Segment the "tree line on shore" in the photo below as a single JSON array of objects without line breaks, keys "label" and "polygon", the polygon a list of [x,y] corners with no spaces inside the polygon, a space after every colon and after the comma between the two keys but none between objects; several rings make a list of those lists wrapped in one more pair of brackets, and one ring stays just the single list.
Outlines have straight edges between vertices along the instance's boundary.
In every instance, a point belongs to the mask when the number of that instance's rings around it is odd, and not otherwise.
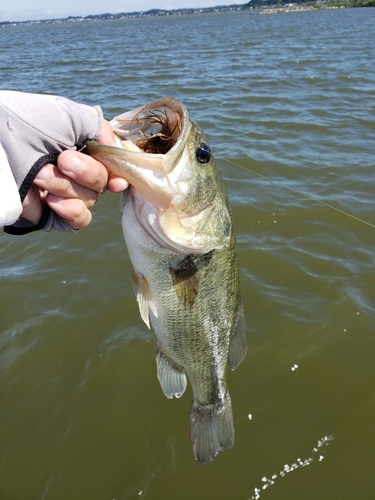
[{"label": "tree line on shore", "polygon": [[145,17],[154,16],[177,15],[199,13],[219,12],[245,10],[254,9],[254,13],[263,11],[276,12],[280,9],[289,8],[298,5],[302,7],[315,8],[344,7],[375,7],[375,0],[250,0],[245,4],[240,4],[222,5],[214,7],[196,8],[184,8],[172,10],[157,9],[153,9],[146,11],[117,13],[117,14],[106,13],[102,14],[90,15],[84,17],[78,16],[72,16],[62,19],[47,19],[36,21],[18,21],[14,22],[8,21],[0,22],[0,28],[4,27],[28,24],[41,24],[72,22],[91,21],[113,19],[119,19],[133,17]]}]

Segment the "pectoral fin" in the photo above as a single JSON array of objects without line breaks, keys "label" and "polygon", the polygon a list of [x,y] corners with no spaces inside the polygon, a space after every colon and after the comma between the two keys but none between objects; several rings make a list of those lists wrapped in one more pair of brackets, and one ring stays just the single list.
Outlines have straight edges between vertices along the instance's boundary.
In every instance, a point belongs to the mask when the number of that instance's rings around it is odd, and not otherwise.
[{"label": "pectoral fin", "polygon": [[233,332],[230,340],[228,356],[228,362],[232,370],[235,370],[245,357],[247,350],[247,344],[246,327],[244,317],[244,312],[242,300],[240,300],[236,319]]},{"label": "pectoral fin", "polygon": [[187,256],[180,264],[178,268],[171,267],[170,270],[176,293],[180,301],[187,307],[193,307],[197,296],[199,292],[199,274],[196,266],[190,256]]},{"label": "pectoral fin", "polygon": [[186,389],[187,383],[186,375],[183,369],[175,363],[158,349],[156,357],[157,367],[157,375],[162,389],[166,397],[170,399],[174,397],[178,398],[182,396]]},{"label": "pectoral fin", "polygon": [[141,318],[150,329],[149,312],[149,308],[157,318],[158,315],[156,306],[152,299],[148,283],[144,276],[140,274],[135,273],[133,269],[132,276],[133,285],[135,290],[137,302],[139,307]]}]

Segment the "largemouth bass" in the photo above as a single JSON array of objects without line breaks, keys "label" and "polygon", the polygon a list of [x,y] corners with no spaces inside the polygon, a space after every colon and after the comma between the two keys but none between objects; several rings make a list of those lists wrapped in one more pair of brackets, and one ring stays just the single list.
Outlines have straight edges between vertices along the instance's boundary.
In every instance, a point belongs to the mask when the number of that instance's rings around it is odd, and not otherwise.
[{"label": "largemouth bass", "polygon": [[120,115],[112,120],[111,125],[118,139],[118,148],[104,146],[92,141],[85,142],[89,154],[106,166],[109,171],[125,178],[131,185],[124,193],[122,227],[133,270],[133,281],[141,317],[148,327],[153,326],[157,340],[157,375],[164,393],[168,398],[181,397],[187,386],[187,375],[192,385],[193,399],[190,416],[192,441],[194,456],[199,463],[210,463],[220,450],[232,447],[234,440],[234,433],[231,400],[226,384],[226,365],[235,370],[246,354],[246,332],[242,302],[240,297],[238,265],[235,247],[235,236],[227,195],[206,138],[197,124],[190,119],[184,105],[172,98],[163,98],[145,106]]}]

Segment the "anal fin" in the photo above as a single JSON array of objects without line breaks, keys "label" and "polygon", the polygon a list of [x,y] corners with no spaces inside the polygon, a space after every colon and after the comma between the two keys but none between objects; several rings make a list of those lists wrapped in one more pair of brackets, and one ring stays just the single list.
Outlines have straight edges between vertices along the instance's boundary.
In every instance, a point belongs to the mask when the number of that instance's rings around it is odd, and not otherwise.
[{"label": "anal fin", "polygon": [[214,405],[200,406],[193,401],[190,418],[191,422],[191,439],[193,446],[194,457],[198,463],[203,464],[210,463],[216,456],[221,451],[232,447],[234,443],[234,431],[231,401],[228,391],[223,401]]},{"label": "anal fin", "polygon": [[184,370],[164,354],[158,350],[156,355],[157,371],[157,375],[162,389],[166,397],[170,399],[174,397],[179,398],[182,396],[186,389],[187,385],[187,379]]},{"label": "anal fin", "polygon": [[232,335],[231,335],[228,354],[228,363],[232,370],[235,370],[245,357],[247,350],[247,338],[245,321],[244,316],[244,310],[242,301],[241,299],[238,308],[237,315]]}]

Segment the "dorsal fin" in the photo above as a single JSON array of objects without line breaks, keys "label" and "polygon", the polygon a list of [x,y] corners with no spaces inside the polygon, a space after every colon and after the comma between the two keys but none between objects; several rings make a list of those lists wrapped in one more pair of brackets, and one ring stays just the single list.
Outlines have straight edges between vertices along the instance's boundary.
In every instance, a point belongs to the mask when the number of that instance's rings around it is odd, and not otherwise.
[{"label": "dorsal fin", "polygon": [[231,335],[229,347],[228,358],[228,363],[232,370],[235,370],[245,357],[247,350],[247,338],[245,321],[244,316],[244,310],[242,300],[240,299],[233,331]]}]

